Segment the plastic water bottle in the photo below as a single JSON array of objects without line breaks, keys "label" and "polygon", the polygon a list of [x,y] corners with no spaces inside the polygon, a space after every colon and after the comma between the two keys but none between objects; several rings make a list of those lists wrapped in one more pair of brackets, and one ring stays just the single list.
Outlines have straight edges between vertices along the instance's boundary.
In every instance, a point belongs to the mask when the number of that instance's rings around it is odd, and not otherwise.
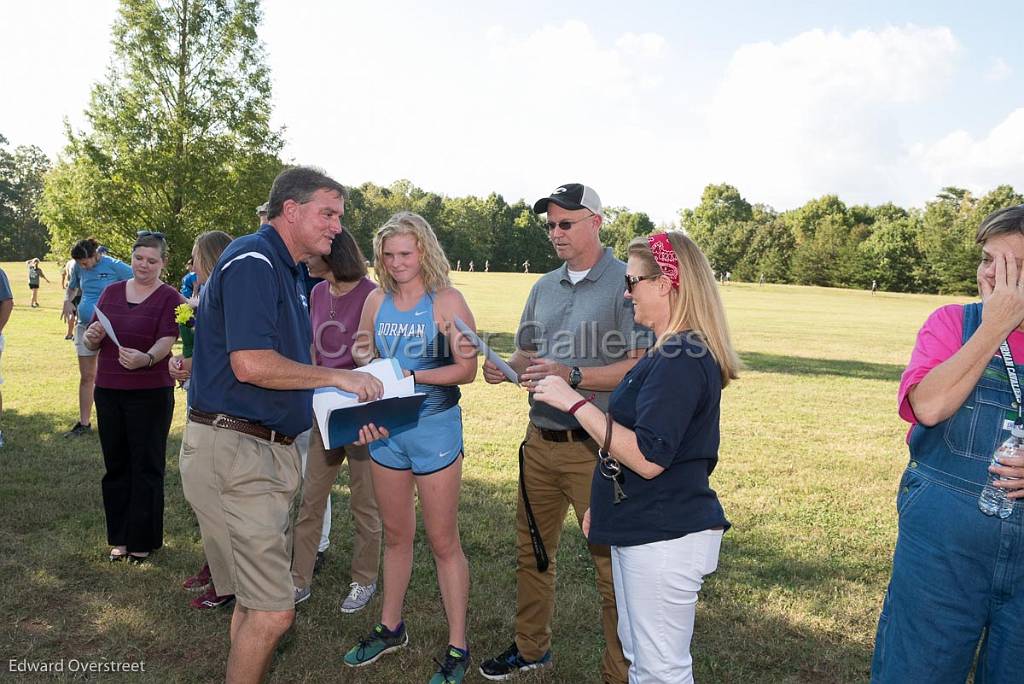
[{"label": "plastic water bottle", "polygon": [[[994,486],[994,481],[1006,479],[993,473],[989,473],[988,480],[979,498],[978,505],[980,510],[985,514],[990,516],[997,515],[1002,519],[1008,518],[1012,513],[1015,500],[1007,498],[1007,491]],[[991,463],[995,465],[1001,465],[1007,458],[1024,454],[1024,426],[1015,424],[1011,431],[1011,435],[994,452]]]}]

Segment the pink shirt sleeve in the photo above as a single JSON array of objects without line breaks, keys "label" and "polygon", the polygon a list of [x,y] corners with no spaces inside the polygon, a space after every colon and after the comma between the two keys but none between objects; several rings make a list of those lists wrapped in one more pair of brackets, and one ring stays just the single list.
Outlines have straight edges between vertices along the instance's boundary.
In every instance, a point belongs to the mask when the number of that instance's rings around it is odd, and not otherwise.
[{"label": "pink shirt sleeve", "polygon": [[899,417],[914,425],[918,422],[907,397],[910,389],[916,385],[934,368],[952,357],[962,347],[963,323],[963,305],[952,304],[941,307],[932,313],[919,331],[910,361],[902,376],[898,393]]}]

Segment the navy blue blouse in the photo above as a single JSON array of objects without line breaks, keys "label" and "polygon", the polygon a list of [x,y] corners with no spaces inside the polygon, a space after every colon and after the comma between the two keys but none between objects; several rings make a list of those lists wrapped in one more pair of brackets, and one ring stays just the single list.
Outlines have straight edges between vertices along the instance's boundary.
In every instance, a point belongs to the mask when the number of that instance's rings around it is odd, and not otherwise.
[{"label": "navy blue blouse", "polygon": [[666,469],[648,481],[624,466],[621,487],[628,498],[615,505],[612,483],[595,470],[592,485],[590,543],[627,546],[667,540],[719,526],[729,527],[722,507],[708,480],[718,459],[721,377],[719,366],[699,336],[692,333],[681,333],[638,361],[611,395],[610,412],[617,423],[636,432],[639,449],[647,460]]}]

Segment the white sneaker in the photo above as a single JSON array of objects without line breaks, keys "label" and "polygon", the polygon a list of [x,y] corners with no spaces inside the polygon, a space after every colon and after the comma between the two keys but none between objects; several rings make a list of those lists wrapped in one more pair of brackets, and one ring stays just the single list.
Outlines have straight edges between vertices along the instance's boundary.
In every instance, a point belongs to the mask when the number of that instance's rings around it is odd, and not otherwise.
[{"label": "white sneaker", "polygon": [[366,607],[376,591],[376,583],[364,586],[352,581],[350,585],[351,589],[348,595],[341,605],[341,612],[346,613],[354,613],[359,611]]},{"label": "white sneaker", "polygon": [[311,588],[302,588],[294,587],[294,602],[296,605],[310,598],[311,594]]}]

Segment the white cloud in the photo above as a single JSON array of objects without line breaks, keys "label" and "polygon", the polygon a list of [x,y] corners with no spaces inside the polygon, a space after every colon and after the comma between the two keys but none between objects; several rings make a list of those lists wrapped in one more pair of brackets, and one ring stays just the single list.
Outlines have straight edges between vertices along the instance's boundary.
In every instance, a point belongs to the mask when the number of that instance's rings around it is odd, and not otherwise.
[{"label": "white cloud", "polygon": [[903,189],[907,145],[899,128],[901,109],[934,98],[949,84],[961,48],[948,27],[926,28],[911,25],[843,34],[814,29],[780,43],[756,43],[737,49],[707,111],[708,143],[706,157],[713,160],[718,175],[737,185],[746,195],[782,208],[798,205],[819,194],[838,191],[849,201],[877,200],[881,195],[904,200],[907,194]]},{"label": "white cloud", "polygon": [[[424,188],[451,195],[501,193],[510,201],[535,199],[559,184],[577,179],[597,187],[607,205],[626,205],[671,217],[680,199],[650,189],[637,169],[661,150],[663,143],[652,120],[671,46],[660,34],[625,34],[607,41],[580,20],[544,25],[523,33],[499,25],[471,30],[451,29],[448,20],[425,11],[422,17],[357,4],[359,14],[339,13],[336,22],[342,32],[332,43],[312,41],[298,54],[268,38],[274,78],[275,119],[288,123],[288,153],[303,162],[318,163],[350,182],[372,181],[383,184],[405,177]],[[309,64],[339,64],[338,78],[324,84],[321,101],[308,96],[323,79],[323,69],[309,69]],[[270,5],[267,17],[288,34],[298,28],[280,5]],[[375,27],[388,26],[386,41]]]},{"label": "white cloud", "polygon": [[994,82],[1004,81],[1010,77],[1013,73],[1012,69],[1006,61],[1000,57],[994,58],[985,75],[986,80]]},{"label": "white cloud", "polygon": [[934,143],[916,145],[912,151],[912,156],[922,173],[926,175],[934,188],[950,185],[965,186],[977,193],[983,193],[1000,184],[1010,184],[1019,190],[1024,189],[1024,166],[1021,162],[1024,157],[1024,107],[1015,110],[983,136],[978,138],[963,130],[954,131]]}]

